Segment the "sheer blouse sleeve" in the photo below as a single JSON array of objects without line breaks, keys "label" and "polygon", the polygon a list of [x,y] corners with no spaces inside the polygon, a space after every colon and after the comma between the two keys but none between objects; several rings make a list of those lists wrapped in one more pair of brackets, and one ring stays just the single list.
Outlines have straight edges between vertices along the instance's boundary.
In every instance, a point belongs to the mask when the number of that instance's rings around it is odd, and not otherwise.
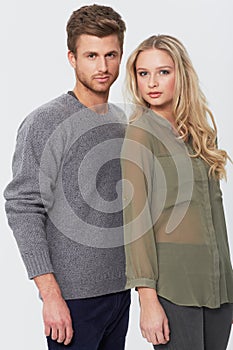
[{"label": "sheer blouse sleeve", "polygon": [[153,189],[153,164],[152,141],[150,133],[142,128],[130,125],[127,130],[125,139],[123,145],[121,156],[122,173],[123,183],[123,197],[124,233],[126,260],[126,266],[127,288],[143,286],[152,288],[156,288],[156,282],[158,278],[157,256],[156,247],[151,211],[151,197]]}]

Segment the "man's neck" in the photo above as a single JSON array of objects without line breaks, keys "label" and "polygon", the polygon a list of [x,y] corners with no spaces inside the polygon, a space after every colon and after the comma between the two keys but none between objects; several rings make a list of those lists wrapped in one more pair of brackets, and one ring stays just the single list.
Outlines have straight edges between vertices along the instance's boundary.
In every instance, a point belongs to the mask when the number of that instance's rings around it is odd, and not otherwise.
[{"label": "man's neck", "polygon": [[75,88],[73,90],[74,93],[80,102],[81,103],[85,106],[89,108],[99,114],[103,114],[107,113],[108,109],[107,105],[109,92],[101,93],[96,93],[86,88],[86,89],[81,88],[76,84]]}]

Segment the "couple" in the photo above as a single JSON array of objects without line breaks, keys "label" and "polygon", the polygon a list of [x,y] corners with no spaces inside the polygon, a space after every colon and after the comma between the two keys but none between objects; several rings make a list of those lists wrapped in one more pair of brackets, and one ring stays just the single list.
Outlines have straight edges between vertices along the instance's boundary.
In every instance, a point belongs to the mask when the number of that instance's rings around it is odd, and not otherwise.
[{"label": "couple", "polygon": [[[127,63],[127,81],[133,107],[129,125],[122,109],[108,102],[109,89],[118,76],[123,50],[125,24],[120,15],[108,6],[90,5],[73,12],[67,24],[68,59],[75,72],[76,82],[74,89],[38,108],[25,119],[18,130],[17,143],[13,161],[13,179],[5,190],[6,208],[9,224],[13,231],[30,279],[35,281],[42,301],[45,332],[50,350],[68,349],[77,350],[124,350],[128,325],[131,288],[137,288],[141,310],[141,333],[156,349],[197,350],[226,350],[232,320],[233,280],[219,180],[225,176],[225,165],[228,154],[216,147],[216,129],[213,117],[207,106],[205,98],[198,85],[198,79],[185,49],[178,39],[167,35],[153,36],[142,42],[130,56]],[[213,128],[207,123],[207,114],[212,118]]]}]

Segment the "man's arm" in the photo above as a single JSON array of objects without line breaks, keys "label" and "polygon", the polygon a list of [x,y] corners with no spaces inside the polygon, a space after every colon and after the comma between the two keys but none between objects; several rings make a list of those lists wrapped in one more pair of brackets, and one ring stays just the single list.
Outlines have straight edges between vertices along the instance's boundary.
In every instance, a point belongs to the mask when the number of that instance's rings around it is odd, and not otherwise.
[{"label": "man's arm", "polygon": [[49,273],[35,277],[34,280],[39,290],[40,295],[43,301],[43,309],[44,331],[46,336],[51,335],[51,338],[59,343],[69,344],[73,336],[72,322],[71,319],[70,312],[65,301],[62,296],[60,289],[53,274]]},{"label": "man's arm", "polygon": [[[40,130],[44,125],[34,126],[34,120],[37,116],[33,118],[26,119],[19,128],[17,136],[17,141],[12,163],[13,177],[3,193],[6,200],[5,207],[9,225],[11,228],[17,243],[20,253],[25,265],[29,278],[31,279],[38,275],[54,272],[50,256],[45,227],[47,216],[47,210],[43,202],[41,194],[39,177],[40,169],[40,161],[44,146],[46,143],[46,138]],[[52,203],[52,192],[47,194]]]},{"label": "man's arm", "polygon": [[41,156],[48,139],[50,131],[45,128],[43,118],[38,112],[33,112],[31,116],[24,121],[20,127],[17,136],[17,142],[12,164],[13,170],[13,178],[6,188],[4,194],[6,201],[6,213],[8,218],[8,222],[12,230],[30,279],[34,279],[39,290],[43,301],[43,316],[45,324],[45,331],[46,335],[51,335],[54,340],[68,344],[72,336],[72,330],[70,314],[67,305],[62,297],[60,289],[53,274],[54,270],[50,256],[45,225],[48,216],[47,212],[49,208],[53,203],[53,194],[51,189],[55,186],[56,176],[56,171],[49,173],[50,167],[48,166],[48,173],[53,175],[47,176],[48,182],[48,186],[46,189],[46,207],[42,197],[39,176],[41,164]]}]

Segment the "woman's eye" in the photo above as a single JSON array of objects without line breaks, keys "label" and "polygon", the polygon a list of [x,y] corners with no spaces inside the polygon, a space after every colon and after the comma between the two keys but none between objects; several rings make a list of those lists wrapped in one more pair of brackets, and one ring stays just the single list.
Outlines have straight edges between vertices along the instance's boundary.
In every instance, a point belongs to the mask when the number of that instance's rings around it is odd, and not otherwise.
[{"label": "woman's eye", "polygon": [[142,72],[137,73],[140,75],[138,76],[142,76],[142,77],[147,75],[147,72],[142,71]]},{"label": "woman's eye", "polygon": [[168,75],[169,73],[169,71],[167,70],[161,70],[160,73],[160,75]]}]

